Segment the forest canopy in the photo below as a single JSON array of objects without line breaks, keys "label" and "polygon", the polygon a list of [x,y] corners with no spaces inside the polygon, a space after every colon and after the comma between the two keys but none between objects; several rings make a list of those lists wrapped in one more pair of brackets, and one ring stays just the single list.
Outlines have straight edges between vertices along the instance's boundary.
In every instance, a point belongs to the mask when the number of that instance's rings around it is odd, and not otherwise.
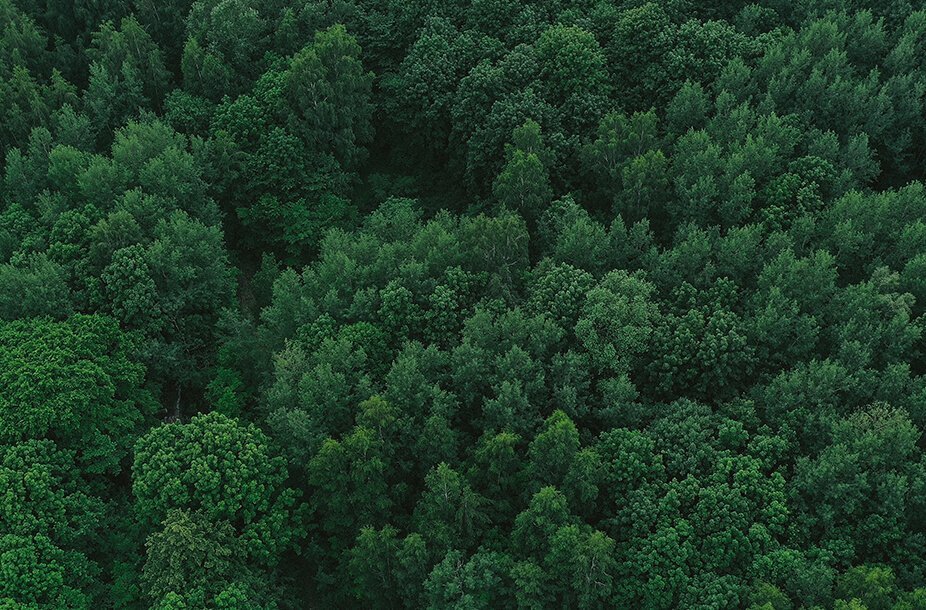
[{"label": "forest canopy", "polygon": [[0,610],[294,610],[308,608],[755,610],[926,610],[926,7],[911,0],[698,1],[584,0],[0,0]]}]

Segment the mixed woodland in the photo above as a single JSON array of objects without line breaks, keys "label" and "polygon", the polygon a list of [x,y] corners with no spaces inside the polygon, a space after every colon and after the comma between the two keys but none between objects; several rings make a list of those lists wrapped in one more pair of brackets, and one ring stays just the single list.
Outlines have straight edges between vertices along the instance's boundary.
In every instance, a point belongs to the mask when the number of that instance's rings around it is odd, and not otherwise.
[{"label": "mixed woodland", "polygon": [[590,609],[925,610],[926,599],[926,4],[913,0],[191,0],[0,0],[0,610]]}]

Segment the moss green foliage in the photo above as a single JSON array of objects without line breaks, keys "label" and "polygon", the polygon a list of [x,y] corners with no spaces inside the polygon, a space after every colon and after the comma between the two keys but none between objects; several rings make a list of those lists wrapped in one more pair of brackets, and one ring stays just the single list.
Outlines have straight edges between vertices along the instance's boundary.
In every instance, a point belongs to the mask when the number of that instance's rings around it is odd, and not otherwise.
[{"label": "moss green foliage", "polygon": [[914,1],[521,0],[0,0],[0,610],[294,610],[306,608],[549,609],[926,610],[926,10]]}]

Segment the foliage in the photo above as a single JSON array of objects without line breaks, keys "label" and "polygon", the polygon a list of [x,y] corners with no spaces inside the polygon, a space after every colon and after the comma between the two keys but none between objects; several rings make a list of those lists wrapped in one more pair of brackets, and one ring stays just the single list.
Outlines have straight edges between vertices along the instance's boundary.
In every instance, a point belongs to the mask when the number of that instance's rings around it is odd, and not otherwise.
[{"label": "foliage", "polygon": [[140,0],[95,2],[0,0],[0,608],[140,610],[350,608],[699,608],[903,610],[926,609],[926,359],[923,331],[926,295],[926,11],[910,0],[604,1],[520,0]]}]

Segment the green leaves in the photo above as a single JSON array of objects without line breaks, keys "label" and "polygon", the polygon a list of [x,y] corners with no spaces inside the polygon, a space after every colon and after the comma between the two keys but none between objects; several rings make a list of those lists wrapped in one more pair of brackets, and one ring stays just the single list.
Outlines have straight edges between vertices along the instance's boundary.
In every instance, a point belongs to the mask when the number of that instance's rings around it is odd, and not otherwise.
[{"label": "green leaves", "polygon": [[485,499],[471,489],[467,481],[446,464],[442,463],[430,472],[425,479],[426,490],[416,506],[414,518],[418,529],[427,540],[438,549],[471,548],[479,538],[487,522],[484,510]]},{"label": "green leaves", "polygon": [[198,511],[169,510],[162,529],[152,534],[146,542],[146,557],[142,577],[148,597],[162,604],[176,603],[178,597],[192,604],[202,604],[212,600],[216,607],[223,607],[223,600],[229,599],[256,605],[251,607],[272,607],[271,580],[266,574],[257,574],[240,553],[247,551],[236,537],[233,527],[226,521],[215,522]]},{"label": "green leaves", "polygon": [[232,524],[242,550],[250,560],[271,566],[278,562],[281,554],[292,546],[301,536],[301,528],[293,520],[297,505],[297,492],[285,486],[286,472],[283,459],[271,455],[267,437],[253,426],[246,426],[217,413],[195,416],[188,424],[166,424],[152,430],[136,443],[133,470],[133,491],[138,518],[150,531],[163,521],[173,509],[198,510],[211,522],[226,520]]},{"label": "green leaves", "polygon": [[540,128],[538,124],[529,120],[524,126],[514,131],[513,136],[515,143],[510,151],[510,158],[505,168],[493,184],[493,193],[502,205],[519,213],[530,223],[535,222],[552,198],[552,192],[549,186],[549,178],[541,160],[545,154],[540,139]]},{"label": "green leaves", "polygon": [[510,558],[500,553],[485,551],[480,551],[468,559],[460,551],[449,551],[431,573],[425,585],[429,602],[426,607],[430,610],[441,608],[453,608],[461,610],[482,610],[509,604],[512,587],[507,574],[510,564]]},{"label": "green leaves", "polygon": [[926,380],[921,317],[926,309],[926,193],[919,181],[926,152],[926,16],[910,0],[817,2],[586,2],[502,0],[194,0],[90,2],[0,0],[0,608],[278,610],[301,608],[698,608],[914,610],[926,601]]},{"label": "green leaves", "polygon": [[578,339],[591,356],[593,364],[599,369],[621,373],[634,367],[636,356],[646,350],[653,324],[658,315],[657,309],[650,300],[654,287],[640,276],[635,277],[623,272],[612,272],[604,278],[598,286],[588,292],[575,331]]},{"label": "green leaves", "polygon": [[90,488],[81,477],[81,473],[74,461],[74,452],[58,450],[51,440],[31,440],[26,442],[0,447],[0,497],[5,498],[0,507],[3,525],[0,532],[25,536],[43,534],[57,545],[74,549],[89,547],[98,542],[104,503],[91,495]]},{"label": "green leaves", "polygon": [[0,535],[0,601],[14,608],[36,608],[40,609],[63,608],[78,610],[89,610],[92,606],[91,598],[81,590],[91,584],[96,575],[94,567],[80,553],[69,553],[55,547],[47,537],[41,535],[31,536],[6,535]]},{"label": "green leaves", "polygon": [[341,24],[315,34],[314,40],[287,61],[266,71],[249,90],[233,100],[226,97],[217,109],[211,127],[210,151],[216,163],[228,164],[233,173],[221,172],[215,184],[223,199],[253,233],[248,236],[254,246],[274,248],[292,260],[301,260],[305,254],[313,253],[328,229],[351,226],[355,220],[355,206],[346,199],[355,183],[357,170],[366,157],[365,147],[372,138],[370,93],[372,76],[362,68],[360,47]]},{"label": "green leaves", "polygon": [[134,17],[126,17],[121,22],[118,31],[111,22],[104,22],[99,30],[93,34],[91,46],[87,54],[91,62],[89,82],[85,99],[87,108],[103,142],[109,141],[109,131],[122,126],[126,119],[134,118],[141,109],[158,109],[166,92],[169,75],[164,65],[161,50]]},{"label": "green leaves", "polygon": [[314,150],[331,154],[345,171],[352,171],[363,158],[363,149],[358,146],[367,142],[372,136],[370,121],[371,108],[369,100],[372,75],[364,71],[360,59],[360,47],[341,24],[315,34],[314,42],[293,57],[284,82],[284,93],[296,115],[292,117],[294,130]]},{"label": "green leaves", "polygon": [[132,345],[113,320],[105,317],[76,315],[63,322],[53,322],[42,318],[0,324],[0,437],[6,442],[34,439],[54,438],[64,446],[77,452],[77,460],[88,472],[97,474],[118,472],[121,460],[126,456],[140,427],[155,409],[150,395],[140,388],[145,370],[132,357]]}]

